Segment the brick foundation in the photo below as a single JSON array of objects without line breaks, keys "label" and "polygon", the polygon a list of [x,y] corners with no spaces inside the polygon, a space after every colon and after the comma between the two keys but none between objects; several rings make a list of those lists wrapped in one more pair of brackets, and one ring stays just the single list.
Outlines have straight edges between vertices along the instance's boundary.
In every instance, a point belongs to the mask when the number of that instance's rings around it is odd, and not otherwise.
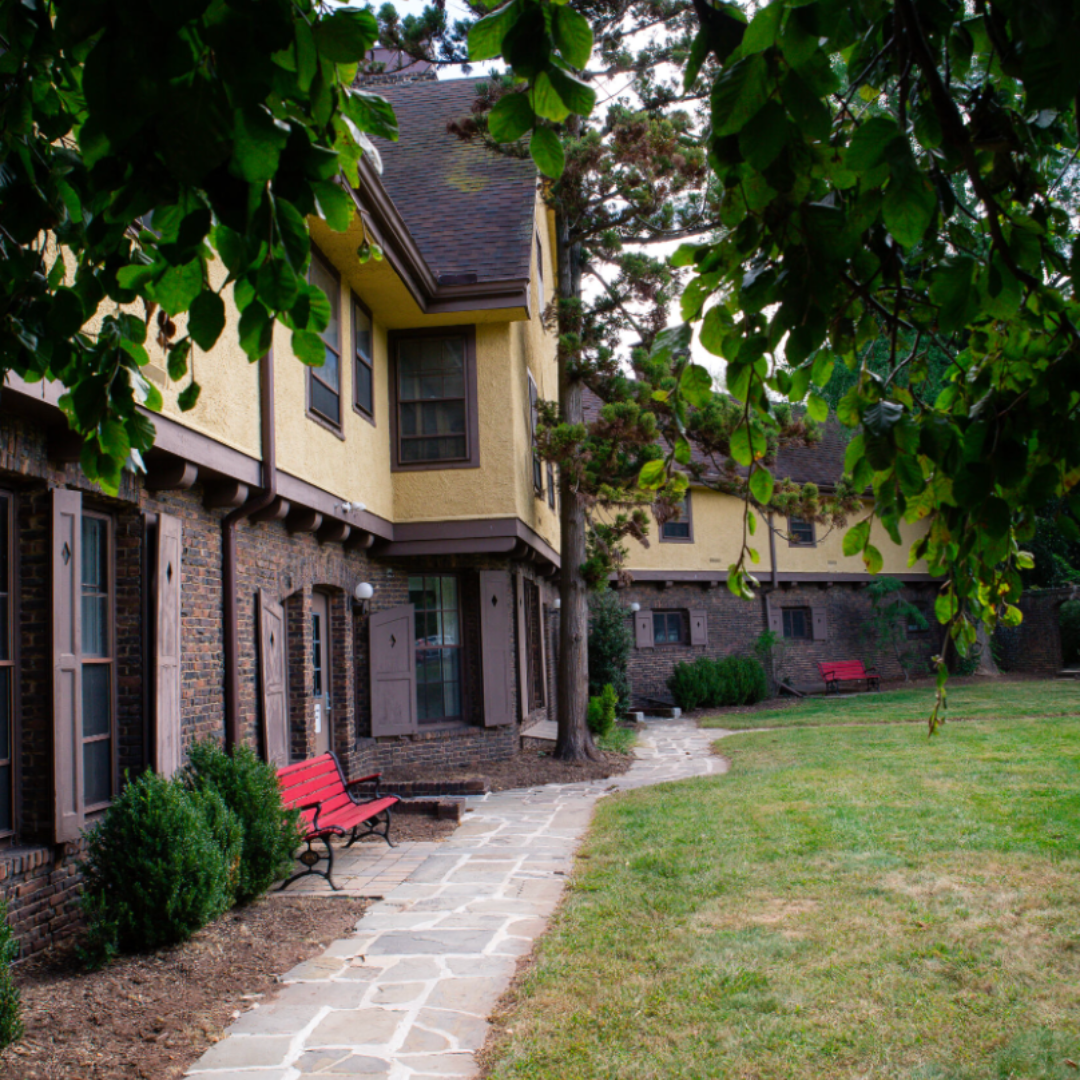
[{"label": "brick foundation", "polygon": [[1054,678],[1064,666],[1060,622],[1060,607],[1067,601],[1080,600],[1080,589],[1067,587],[1031,591],[1023,595],[1019,603],[1023,616],[1021,624],[1014,628],[999,627],[993,638],[993,652],[1003,671]]}]

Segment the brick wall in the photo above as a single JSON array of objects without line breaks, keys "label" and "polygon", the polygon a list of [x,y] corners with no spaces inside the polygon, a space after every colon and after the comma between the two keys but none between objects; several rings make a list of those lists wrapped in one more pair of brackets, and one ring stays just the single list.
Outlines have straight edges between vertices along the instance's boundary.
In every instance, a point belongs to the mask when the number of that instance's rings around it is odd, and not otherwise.
[{"label": "brick wall", "polygon": [[993,639],[993,649],[1002,669],[1011,672],[1049,677],[1056,676],[1063,666],[1060,614],[1061,605],[1066,602],[1080,599],[1080,588],[1057,588],[1027,592],[1018,603],[1023,615],[1022,623],[1016,628],[999,627]]},{"label": "brick wall", "polygon": [[[818,661],[860,659],[869,666],[874,664],[885,679],[902,678],[903,672],[894,654],[874,653],[862,632],[871,605],[866,590],[856,585],[793,585],[765,593],[753,601],[738,600],[723,585],[709,589],[697,584],[675,584],[665,588],[649,583],[636,583],[618,591],[630,619],[630,603],[639,603],[642,610],[706,611],[708,644],[700,647],[683,644],[632,649],[629,669],[634,703],[643,708],[647,697],[668,697],[667,681],[678,662],[690,662],[703,654],[716,659],[731,654],[752,655],[756,638],[768,627],[767,604],[774,608],[797,607],[824,609],[829,633],[825,640],[786,640],[779,652],[779,677],[797,683],[819,683]],[[937,651],[941,640],[935,626],[930,631],[909,637],[908,645],[924,662]],[[932,592],[911,586],[901,595],[913,602],[930,602]]]}]

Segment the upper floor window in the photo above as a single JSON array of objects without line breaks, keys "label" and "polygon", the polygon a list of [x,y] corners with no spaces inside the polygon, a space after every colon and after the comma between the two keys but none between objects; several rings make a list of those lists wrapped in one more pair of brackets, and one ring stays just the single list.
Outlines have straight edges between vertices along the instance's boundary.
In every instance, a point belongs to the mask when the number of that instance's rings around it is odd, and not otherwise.
[{"label": "upper floor window", "polygon": [[413,331],[394,336],[393,351],[395,362],[394,389],[396,398],[392,420],[395,448],[394,469],[471,467],[479,464],[475,377],[475,333],[470,327],[465,333],[441,331],[436,334]]},{"label": "upper floor window", "polygon": [[788,520],[788,527],[789,545],[794,546],[814,546],[816,542],[815,526],[813,521],[790,516]]},{"label": "upper floor window", "polygon": [[547,499],[549,507],[553,510],[556,508],[556,485],[555,472],[553,463],[549,461],[547,464]]},{"label": "upper floor window", "polygon": [[318,257],[313,256],[308,279],[326,294],[330,309],[330,318],[327,326],[321,335],[325,345],[325,357],[323,366],[308,368],[308,405],[310,413],[337,428],[341,426],[340,388],[341,380],[341,332],[340,289],[338,277],[331,268]]},{"label": "upper floor window", "polygon": [[536,451],[535,444],[538,416],[537,406],[538,398],[538,393],[535,381],[530,373],[528,378],[530,405],[530,444],[529,449],[534,490],[538,498],[543,496],[543,465],[540,457]]},{"label": "upper floor window", "polygon": [[543,309],[544,299],[543,268],[543,251],[539,233],[537,233],[535,239],[537,266],[537,275],[539,306]]},{"label": "upper floor window", "polygon": [[355,408],[371,420],[374,416],[373,351],[373,329],[371,316],[368,310],[354,296],[352,315],[353,319]]},{"label": "upper floor window", "polygon": [[661,530],[661,541],[674,542],[693,542],[690,492],[689,491],[679,505],[680,512],[678,517],[665,522]]}]

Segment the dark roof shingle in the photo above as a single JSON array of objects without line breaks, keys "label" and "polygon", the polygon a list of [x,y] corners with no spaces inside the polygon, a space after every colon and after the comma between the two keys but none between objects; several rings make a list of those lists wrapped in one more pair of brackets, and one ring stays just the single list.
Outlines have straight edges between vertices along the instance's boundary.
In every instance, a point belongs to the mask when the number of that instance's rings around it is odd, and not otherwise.
[{"label": "dark roof shingle", "polygon": [[371,89],[389,99],[397,116],[401,140],[396,143],[377,141],[383,164],[382,181],[429,266],[440,277],[475,274],[477,283],[529,279],[537,178],[532,160],[503,155],[488,149],[479,140],[468,142],[447,131],[447,123],[469,117],[480,78],[439,81],[429,80],[381,83]]}]

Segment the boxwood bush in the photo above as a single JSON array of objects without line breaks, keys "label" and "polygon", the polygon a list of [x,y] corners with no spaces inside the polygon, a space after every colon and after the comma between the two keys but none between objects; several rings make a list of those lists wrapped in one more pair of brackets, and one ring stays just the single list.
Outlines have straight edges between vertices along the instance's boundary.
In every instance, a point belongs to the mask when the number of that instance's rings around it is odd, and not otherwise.
[{"label": "boxwood bush", "polygon": [[702,656],[689,663],[678,663],[668,681],[668,687],[677,706],[686,711],[707,707],[723,707],[750,704],[766,699],[768,692],[766,673],[760,661],[752,657],[729,656],[716,660]]},{"label": "boxwood bush", "polygon": [[88,832],[88,852],[83,865],[84,882],[83,904],[89,927],[84,955],[91,964],[107,960],[116,950],[141,951],[181,942],[230,907],[241,843],[241,826],[219,795],[211,791],[193,793],[181,782],[148,772],[126,784],[100,822]]},{"label": "boxwood bush", "polygon": [[0,1050],[18,1040],[23,1034],[21,1011],[20,994],[12,976],[12,965],[18,955],[19,949],[18,943],[7,920],[7,905],[0,900]]},{"label": "boxwood bush", "polygon": [[240,902],[247,902],[262,894],[276,880],[289,872],[298,842],[298,811],[284,809],[275,767],[263,761],[248,747],[241,745],[228,754],[213,739],[195,743],[190,750],[186,781],[192,791],[215,791],[239,820],[243,835],[236,898]]}]

